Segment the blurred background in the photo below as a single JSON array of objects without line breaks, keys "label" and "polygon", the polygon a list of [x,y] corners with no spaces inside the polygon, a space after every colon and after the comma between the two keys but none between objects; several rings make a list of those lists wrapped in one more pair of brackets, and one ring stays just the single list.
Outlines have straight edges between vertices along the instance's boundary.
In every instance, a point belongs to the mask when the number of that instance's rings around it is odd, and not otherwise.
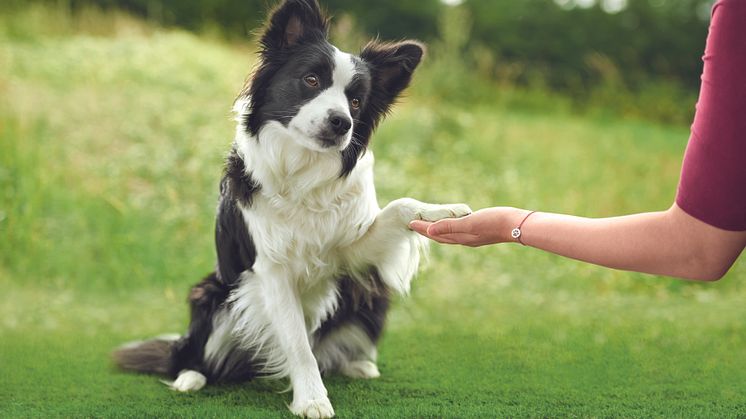
[{"label": "blurred background", "polygon": [[[643,116],[666,122],[686,123],[691,119],[692,109],[680,105],[682,100],[692,100],[698,88],[702,53],[713,0],[379,0],[374,3],[350,0],[329,0],[323,4],[334,17],[337,42],[356,50],[360,47],[357,43],[369,35],[377,35],[385,39],[417,38],[440,47],[433,52],[439,57],[446,55],[460,63],[458,70],[469,71],[469,86],[456,86],[456,80],[448,80],[452,88],[438,93],[465,100],[482,99],[483,89],[472,86],[475,77],[503,84],[559,93],[579,108],[602,106],[616,113]],[[124,12],[160,26],[183,28],[201,34],[207,33],[233,41],[247,41],[262,23],[271,2],[267,0],[5,0],[1,8],[6,12],[33,7],[53,8],[68,14],[80,15],[93,10],[101,12]],[[461,75],[457,74],[448,78],[459,80]]]},{"label": "blurred background", "polygon": [[[107,354],[120,343],[187,328],[186,292],[214,265],[213,220],[223,160],[233,137],[232,102],[256,62],[255,36],[273,2],[262,0],[141,0],[35,1],[3,0],[0,4],[0,366],[0,416],[116,416],[281,417],[287,413],[281,382],[215,387],[193,396],[169,393],[154,377],[123,374],[112,369]],[[595,217],[665,209],[672,203],[695,105],[712,0],[391,0],[367,1],[321,0],[334,17],[331,36],[342,49],[355,52],[372,37],[387,39],[420,38],[430,49],[406,96],[372,138],[380,204],[406,195],[430,202],[467,202],[472,208],[505,205]],[[364,382],[328,377],[330,396],[340,417],[626,416],[699,417],[746,416],[746,267],[741,261],[718,283],[702,284],[603,269],[512,245],[473,249],[433,245],[429,264],[416,281],[411,297],[396,301],[380,349],[381,380]]]}]

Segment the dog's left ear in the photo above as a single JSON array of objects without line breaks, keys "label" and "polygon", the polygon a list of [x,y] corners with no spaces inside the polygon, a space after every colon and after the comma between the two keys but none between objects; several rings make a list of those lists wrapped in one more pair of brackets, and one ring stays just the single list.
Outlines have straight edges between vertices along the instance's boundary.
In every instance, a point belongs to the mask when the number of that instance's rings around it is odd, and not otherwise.
[{"label": "dog's left ear", "polygon": [[377,104],[385,111],[396,99],[401,92],[409,85],[414,71],[421,61],[425,53],[425,45],[415,41],[406,41],[395,43],[382,43],[375,41],[365,46],[359,56],[370,65],[373,85],[373,93],[382,103]]},{"label": "dog's left ear", "polygon": [[264,34],[260,40],[265,50],[277,50],[294,46],[307,40],[327,37],[328,31],[328,20],[321,10],[317,0],[286,0],[272,11]]}]

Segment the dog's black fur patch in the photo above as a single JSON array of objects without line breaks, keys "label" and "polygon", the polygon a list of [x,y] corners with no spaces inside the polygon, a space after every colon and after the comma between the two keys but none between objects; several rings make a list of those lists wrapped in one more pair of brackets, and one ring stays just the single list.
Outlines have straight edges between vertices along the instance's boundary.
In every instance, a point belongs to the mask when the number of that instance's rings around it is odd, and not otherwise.
[{"label": "dog's black fur patch", "polygon": [[324,322],[315,334],[320,341],[345,325],[353,325],[358,327],[366,333],[372,343],[376,344],[380,337],[385,323],[385,318],[390,302],[390,292],[381,280],[377,271],[373,268],[364,281],[366,285],[361,285],[360,280],[356,280],[346,276],[339,279],[339,305],[333,316]]},{"label": "dog's black fur patch", "polygon": [[250,207],[255,193],[262,188],[246,171],[245,165],[243,161],[233,149],[226,160],[225,171],[220,187],[220,201],[228,200],[237,202],[246,207]]},{"label": "dog's black fur patch", "polygon": [[300,0],[288,0],[273,11],[260,42],[260,64],[250,82],[241,93],[241,97],[251,97],[251,108],[246,120],[246,126],[250,135],[256,136],[263,125],[270,120],[277,120],[285,125],[296,115],[299,108],[320,93],[322,89],[312,90],[304,89],[302,77],[314,70],[327,86],[331,84],[331,77],[334,66],[333,47],[327,40],[329,21],[323,15],[316,1]]}]

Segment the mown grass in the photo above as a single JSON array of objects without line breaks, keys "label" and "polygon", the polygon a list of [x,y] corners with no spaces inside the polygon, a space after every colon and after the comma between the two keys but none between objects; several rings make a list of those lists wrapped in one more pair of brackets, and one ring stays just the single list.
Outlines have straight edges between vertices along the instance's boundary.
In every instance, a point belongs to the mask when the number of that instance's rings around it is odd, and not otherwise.
[{"label": "mown grass", "polygon": [[[0,417],[91,416],[287,417],[284,383],[258,382],[247,385],[213,387],[195,395],[172,394],[153,377],[124,374],[112,369],[107,354],[121,342],[184,329],[188,318],[184,298],[188,287],[213,266],[212,223],[222,159],[232,139],[231,102],[253,61],[249,46],[225,44],[178,31],[166,31],[120,16],[97,16],[60,23],[41,8],[29,14],[0,18],[0,373]],[[739,262],[720,283],[696,284],[597,268],[514,245],[477,249],[434,246],[429,265],[414,285],[412,296],[395,304],[380,350],[381,379],[364,382],[328,377],[330,396],[340,417],[459,417],[514,416],[737,417],[746,415],[746,307],[746,266]],[[579,117],[555,109],[549,113],[519,111],[496,88],[494,102],[468,105],[425,93],[437,90],[442,68],[434,61],[422,69],[411,94],[380,129],[373,142],[380,202],[407,195],[434,202],[467,201],[471,206],[510,205],[591,216],[602,216],[666,208],[672,201],[688,129],[613,118]]]}]

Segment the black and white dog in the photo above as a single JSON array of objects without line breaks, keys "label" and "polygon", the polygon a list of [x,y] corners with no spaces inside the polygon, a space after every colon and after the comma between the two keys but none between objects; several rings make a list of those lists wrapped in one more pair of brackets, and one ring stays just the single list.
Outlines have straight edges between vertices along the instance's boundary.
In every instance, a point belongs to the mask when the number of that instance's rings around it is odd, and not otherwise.
[{"label": "black and white dog", "polygon": [[418,266],[425,240],[408,229],[408,223],[416,219],[435,220],[466,215],[471,211],[466,205],[432,205],[404,197],[379,209],[373,182],[373,154],[366,149],[373,130],[408,83],[425,50],[419,42],[369,43],[357,57],[340,51],[327,41],[328,22],[315,0],[286,0],[273,11],[261,40],[260,65],[236,102],[238,127],[221,186],[216,226],[217,268],[190,291],[191,321],[187,335],[128,344],[114,353],[116,362],[125,369],[166,374],[176,379],[168,384],[178,391],[200,390],[207,382],[242,381],[258,376],[289,377],[293,391],[292,412],[305,417],[332,417],[334,412],[321,378],[323,372],[336,371],[351,377],[378,378],[376,343],[382,331],[391,292],[406,294]]}]

